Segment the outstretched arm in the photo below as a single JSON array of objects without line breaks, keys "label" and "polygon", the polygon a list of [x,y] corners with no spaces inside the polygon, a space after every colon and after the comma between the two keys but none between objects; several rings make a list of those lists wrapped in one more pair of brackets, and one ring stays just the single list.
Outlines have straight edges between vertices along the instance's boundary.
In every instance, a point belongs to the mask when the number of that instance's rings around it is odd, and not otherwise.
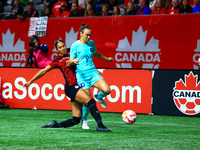
[{"label": "outstretched arm", "polygon": [[106,57],[99,53],[100,52],[96,52],[95,51],[94,56],[100,59],[104,60],[108,62],[110,62],[114,60],[112,57]]},{"label": "outstretched arm", "polygon": [[23,85],[23,87],[28,87],[30,84],[43,76],[49,71],[53,69],[52,67],[48,65],[48,66],[41,70],[30,80]]}]

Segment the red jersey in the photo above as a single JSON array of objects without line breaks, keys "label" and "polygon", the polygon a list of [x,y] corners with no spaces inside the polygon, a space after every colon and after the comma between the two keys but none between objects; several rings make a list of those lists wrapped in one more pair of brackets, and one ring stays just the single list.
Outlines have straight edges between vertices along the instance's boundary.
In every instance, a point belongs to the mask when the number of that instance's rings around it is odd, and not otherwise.
[{"label": "red jersey", "polygon": [[53,5],[52,12],[54,13],[55,17],[60,17],[60,7],[63,5],[67,6],[67,3],[64,1],[60,2],[62,3],[57,2]]},{"label": "red jersey", "polygon": [[156,9],[153,9],[151,14],[167,14],[167,10],[164,8],[160,9],[162,10],[157,10],[156,12]]},{"label": "red jersey", "polygon": [[76,85],[77,81],[76,83],[75,71],[76,67],[75,65],[70,67],[67,67],[66,65],[66,61],[70,59],[69,55],[65,55],[67,56],[58,56],[48,65],[51,66],[53,68],[59,68],[60,70],[63,74],[65,81],[68,86],[75,85]]},{"label": "red jersey", "polygon": [[179,13],[179,8],[174,8],[176,9],[172,8],[168,13],[170,14],[174,14]]},{"label": "red jersey", "polygon": [[68,11],[67,10],[64,14],[62,11],[61,16],[62,17],[69,17],[70,12]]},{"label": "red jersey", "polygon": [[92,14],[87,14],[84,16],[90,16],[88,17],[95,16],[96,16],[94,12],[90,13]]}]

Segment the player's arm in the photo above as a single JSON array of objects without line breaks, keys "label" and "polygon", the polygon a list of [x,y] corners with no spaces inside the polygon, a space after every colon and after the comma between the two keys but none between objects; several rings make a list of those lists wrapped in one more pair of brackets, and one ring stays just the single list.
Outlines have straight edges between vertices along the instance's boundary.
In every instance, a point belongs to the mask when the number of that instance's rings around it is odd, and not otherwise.
[{"label": "player's arm", "polygon": [[114,60],[112,57],[108,57],[104,56],[97,51],[94,53],[94,56],[100,59],[104,60],[108,62],[110,62]]},{"label": "player's arm", "polygon": [[43,76],[48,72],[53,69],[52,67],[48,65],[48,66],[41,70],[30,80],[23,85],[23,87],[28,87],[30,84]]},{"label": "player's arm", "polygon": [[79,60],[77,57],[76,48],[76,43],[73,43],[70,49],[70,58],[67,62],[66,60],[66,65],[68,66],[72,66],[76,64],[78,64]]},{"label": "player's arm", "polygon": [[78,64],[79,60],[78,58],[74,59],[71,59],[67,61],[66,62],[67,67],[68,66],[72,66],[76,64]]}]

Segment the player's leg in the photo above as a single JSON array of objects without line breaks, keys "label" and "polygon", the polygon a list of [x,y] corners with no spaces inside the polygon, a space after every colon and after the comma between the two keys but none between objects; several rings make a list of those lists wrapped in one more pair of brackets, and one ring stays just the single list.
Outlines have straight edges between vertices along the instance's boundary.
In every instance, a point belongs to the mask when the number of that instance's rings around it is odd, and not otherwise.
[{"label": "player's leg", "polygon": [[71,106],[72,110],[73,118],[69,119],[66,120],[58,123],[55,120],[48,124],[43,125],[42,128],[59,128],[63,127],[65,128],[73,126],[79,124],[81,119],[82,111],[81,109],[83,104],[73,101],[72,103],[71,101]]},{"label": "player's leg", "polygon": [[107,106],[107,105],[104,99],[103,98],[108,95],[109,95],[111,91],[109,86],[107,82],[102,78],[101,78],[92,85],[101,91],[97,94],[93,96],[100,102],[100,103],[103,108],[106,108]]},{"label": "player's leg", "polygon": [[109,95],[111,91],[109,86],[107,82],[106,83],[105,79],[99,79],[96,83],[95,82],[93,86],[99,89],[100,91],[100,93],[98,93],[98,98],[103,98],[108,95]]},{"label": "player's leg", "polygon": [[[78,85],[84,90],[88,93],[88,95],[92,97],[90,90],[90,77],[88,72],[84,72],[83,74],[81,73],[76,73],[76,77]],[[82,128],[85,129],[89,129],[87,118],[88,115],[90,110],[89,109],[89,108],[84,105],[83,104],[82,111]]]},{"label": "player's leg", "polygon": [[[98,126],[97,131],[103,131],[110,132],[112,131],[108,129],[103,125],[101,117],[99,112],[96,106],[96,103],[94,99],[91,99],[93,98],[82,89],[80,89],[77,93],[75,99],[76,101],[81,102],[83,102],[81,101],[87,102],[87,107],[88,105],[91,114],[97,123]],[[87,100],[89,99],[85,97],[89,96],[90,98],[90,100]]]},{"label": "player's leg", "polygon": [[[82,111],[82,128],[85,129],[89,129],[87,118],[90,111],[89,108],[84,105],[83,104]],[[91,89],[87,89],[84,91],[88,93],[88,96],[89,94],[91,98],[92,96],[90,90]]]}]

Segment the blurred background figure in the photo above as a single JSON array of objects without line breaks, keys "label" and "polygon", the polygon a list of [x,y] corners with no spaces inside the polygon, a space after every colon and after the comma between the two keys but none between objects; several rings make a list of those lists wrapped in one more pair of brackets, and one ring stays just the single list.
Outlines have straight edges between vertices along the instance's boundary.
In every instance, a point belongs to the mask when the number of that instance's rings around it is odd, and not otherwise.
[{"label": "blurred background figure", "polygon": [[127,7],[125,14],[126,15],[136,15],[136,9],[133,2],[129,1],[131,2],[128,2]]},{"label": "blurred background figure", "polygon": [[17,15],[18,20],[19,19],[23,19],[31,17],[38,17],[39,15],[38,16],[38,12],[35,8],[34,10],[33,3],[31,2],[29,2],[27,6],[28,6],[28,10],[26,11],[21,15]]},{"label": "blurred background figure", "polygon": [[54,13],[55,17],[60,17],[61,13],[61,9],[60,11],[62,5],[65,5],[67,8],[68,6],[66,2],[62,0],[58,0],[58,2],[57,2],[53,5],[52,12]]},{"label": "blurred background figure", "polygon": [[151,14],[151,10],[147,4],[146,0],[139,0],[139,5],[140,7],[136,13],[136,15],[144,15]]},{"label": "blurred background figure", "polygon": [[172,6],[171,11],[170,9],[168,13],[171,14],[175,14],[179,13],[180,4],[180,0],[172,0]]},{"label": "blurred background figure", "polygon": [[113,16],[121,16],[120,9],[118,6],[114,6],[113,9]]},{"label": "blurred background figure", "polygon": [[102,11],[100,12],[100,16],[112,16],[112,15],[109,11],[109,5],[107,4],[102,4],[101,7]]},{"label": "blurred background figure", "polygon": [[110,2],[107,0],[99,0],[95,2],[93,10],[96,16],[100,16],[100,14],[102,11],[102,5],[104,4],[108,4],[109,6]]},{"label": "blurred background figure", "polygon": [[92,9],[92,5],[88,3],[86,6],[86,8],[84,12],[84,16],[86,17],[87,16],[96,16]]},{"label": "blurred background figure", "polygon": [[87,0],[78,0],[78,6],[79,6],[84,10],[85,9],[87,4],[88,4]]},{"label": "blurred background figure", "polygon": [[[51,61],[52,61],[49,53],[49,49],[47,45],[44,43],[40,43],[40,41],[38,37],[39,36],[33,35],[30,40],[34,43],[33,46],[33,55],[35,56],[37,64],[37,67],[45,67],[49,65]],[[32,60],[27,60],[30,61]],[[35,61],[34,59],[33,61]]]},{"label": "blurred background figure", "polygon": [[200,5],[200,0],[193,0],[195,5],[193,8],[193,13],[200,13],[200,7],[199,3]]},{"label": "blurred background figure", "polygon": [[22,15],[23,13],[23,7],[20,2],[20,0],[14,0],[14,2],[12,6],[11,14],[7,14],[5,19],[16,19],[17,17],[17,15]]},{"label": "blurred background figure", "polygon": [[68,9],[67,8],[66,5],[62,5],[61,8],[61,16],[59,17],[69,17],[70,12],[66,10]]},{"label": "blurred background figure", "polygon": [[48,7],[45,8],[45,12],[44,16],[53,17],[55,17],[54,13],[52,13],[51,9]]},{"label": "blurred background figure", "polygon": [[189,4],[189,0],[182,0],[182,6],[179,10],[179,13],[192,13],[192,8]]},{"label": "blurred background figure", "polygon": [[58,0],[43,0],[44,8],[49,7],[50,10],[52,10],[53,6]]},{"label": "blurred background figure", "polygon": [[164,1],[162,0],[156,0],[155,9],[153,9],[151,14],[167,14],[167,11],[164,7]]},{"label": "blurred background figure", "polygon": [[69,17],[80,17],[84,16],[83,12],[82,11],[78,9],[78,6],[76,2],[73,2],[72,5],[71,9],[72,9],[70,12]]}]

